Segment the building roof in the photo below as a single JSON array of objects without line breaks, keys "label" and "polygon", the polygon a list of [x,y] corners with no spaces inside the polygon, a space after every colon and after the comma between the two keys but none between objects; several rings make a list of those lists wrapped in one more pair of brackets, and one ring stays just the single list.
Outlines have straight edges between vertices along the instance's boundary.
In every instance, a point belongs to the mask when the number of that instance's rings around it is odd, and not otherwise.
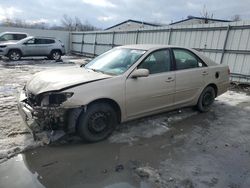
[{"label": "building roof", "polygon": [[104,30],[108,30],[123,24],[130,22],[132,22],[140,24],[144,24],[145,25],[157,27],[161,26],[163,25],[157,24],[146,22],[140,21],[129,19],[127,20],[122,22],[107,28]]},{"label": "building roof", "polygon": [[186,19],[180,20],[181,21],[174,22],[168,25],[172,25],[183,22],[194,19],[205,20],[219,22],[232,22],[230,20],[226,20],[218,19],[209,18],[197,17],[194,16],[190,17]]}]

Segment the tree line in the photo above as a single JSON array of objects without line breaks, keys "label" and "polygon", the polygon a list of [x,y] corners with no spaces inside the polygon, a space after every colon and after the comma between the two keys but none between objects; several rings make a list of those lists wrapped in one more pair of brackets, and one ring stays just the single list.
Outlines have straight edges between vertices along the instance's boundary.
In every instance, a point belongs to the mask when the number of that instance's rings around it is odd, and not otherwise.
[{"label": "tree line", "polygon": [[63,15],[62,19],[61,20],[61,25],[51,25],[47,23],[42,21],[38,22],[28,22],[21,19],[16,18],[12,19],[8,18],[4,19],[0,24],[1,26],[14,27],[30,28],[43,29],[59,30],[74,31],[90,31],[99,30],[101,29],[94,26],[87,21],[83,22],[77,17],[75,17],[73,18],[67,15]]}]

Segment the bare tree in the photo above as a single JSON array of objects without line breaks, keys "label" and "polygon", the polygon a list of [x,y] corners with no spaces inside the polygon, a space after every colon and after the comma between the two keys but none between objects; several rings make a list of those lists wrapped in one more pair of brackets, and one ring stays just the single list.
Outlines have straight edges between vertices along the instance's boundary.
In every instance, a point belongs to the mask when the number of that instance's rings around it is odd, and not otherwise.
[{"label": "bare tree", "polygon": [[33,22],[27,22],[21,19],[16,19],[18,18],[14,19],[6,18],[6,19],[2,21],[1,25],[9,27],[14,27],[31,28],[48,29],[49,29],[49,25],[44,22],[39,22],[35,23],[37,22],[31,23]]},{"label": "bare tree", "polygon": [[65,14],[64,13],[62,20],[61,19],[62,24],[65,29],[70,31],[74,30],[74,24],[72,18]]},{"label": "bare tree", "polygon": [[62,24],[61,26],[55,25],[50,26],[48,23],[44,22],[31,22],[25,21],[21,19],[12,19],[8,18],[2,21],[2,23],[0,23],[0,25],[10,27],[16,27],[29,28],[48,29],[62,30],[75,31],[86,31],[101,30],[96,27],[92,25],[87,21],[86,21],[83,23],[78,17],[72,18],[66,15],[63,15],[62,21],[61,19]]},{"label": "bare tree", "polygon": [[63,17],[61,21],[62,21],[62,24],[65,30],[74,31],[89,31],[98,30],[98,28],[97,28],[92,25],[87,21],[86,20],[84,24],[78,17],[72,18],[67,15],[63,15]]},{"label": "bare tree", "polygon": [[234,21],[241,21],[242,20],[239,14],[236,14],[232,16],[231,20]]},{"label": "bare tree", "polygon": [[203,24],[204,23],[208,23],[209,19],[213,19],[213,14],[208,12],[207,7],[206,9],[206,4],[205,6],[204,4],[203,9],[200,14],[201,14],[201,17],[204,18]]}]

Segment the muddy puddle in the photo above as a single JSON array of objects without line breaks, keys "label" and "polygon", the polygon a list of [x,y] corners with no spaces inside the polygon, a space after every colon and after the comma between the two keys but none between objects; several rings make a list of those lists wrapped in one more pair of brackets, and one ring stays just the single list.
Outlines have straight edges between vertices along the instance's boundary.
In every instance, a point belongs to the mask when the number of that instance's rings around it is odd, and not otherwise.
[{"label": "muddy puddle", "polygon": [[[50,187],[81,187],[96,188],[100,187],[121,188],[132,188],[137,187],[144,188],[167,187],[228,187],[232,188],[239,187],[248,188],[250,185],[250,129],[249,107],[238,105],[249,99],[246,95],[233,92],[230,92],[218,98],[210,112],[201,114],[196,113],[189,117],[182,118],[177,121],[168,122],[168,130],[158,134],[147,136],[133,132],[143,132],[136,129],[136,125],[131,125],[132,121],[126,128],[117,130],[113,137],[127,133],[132,139],[128,141],[121,136],[122,142],[116,141],[111,137],[110,139],[99,143],[91,144],[82,143],[80,140],[76,141],[62,143],[58,143],[28,151],[13,158],[4,163],[0,164],[0,187]],[[163,117],[169,119],[169,113],[147,118],[144,123],[158,122],[161,126],[160,121],[164,122]],[[232,101],[237,96],[243,100]],[[22,173],[25,178],[20,178],[20,173]],[[144,127],[142,130],[150,131]],[[142,127],[139,120],[138,125]],[[189,109],[185,109],[189,114]]]}]

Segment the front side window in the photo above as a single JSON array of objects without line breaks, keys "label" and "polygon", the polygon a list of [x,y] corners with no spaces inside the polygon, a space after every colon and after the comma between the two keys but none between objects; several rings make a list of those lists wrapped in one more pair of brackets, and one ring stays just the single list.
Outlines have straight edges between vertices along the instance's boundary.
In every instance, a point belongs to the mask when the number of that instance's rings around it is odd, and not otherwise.
[{"label": "front side window", "polygon": [[97,72],[102,72],[106,74],[117,75],[119,75],[123,73],[129,69],[146,51],[142,50],[133,49],[121,48],[116,48],[114,49],[109,51],[99,56],[91,61],[87,64],[85,66],[86,69],[90,69]]},{"label": "front side window", "polygon": [[138,69],[141,68],[148,69],[150,74],[154,74],[158,73],[167,72],[171,70],[171,63],[170,54],[169,50],[165,49],[163,50],[156,51],[150,54],[138,67]]},{"label": "front side window", "polygon": [[195,68],[204,66],[194,54],[187,50],[183,49],[173,49],[176,65],[176,69],[179,70],[187,69],[191,68]]},{"label": "front side window", "polygon": [[34,44],[35,43],[35,39],[33,38],[29,40],[25,43],[28,44]]}]

